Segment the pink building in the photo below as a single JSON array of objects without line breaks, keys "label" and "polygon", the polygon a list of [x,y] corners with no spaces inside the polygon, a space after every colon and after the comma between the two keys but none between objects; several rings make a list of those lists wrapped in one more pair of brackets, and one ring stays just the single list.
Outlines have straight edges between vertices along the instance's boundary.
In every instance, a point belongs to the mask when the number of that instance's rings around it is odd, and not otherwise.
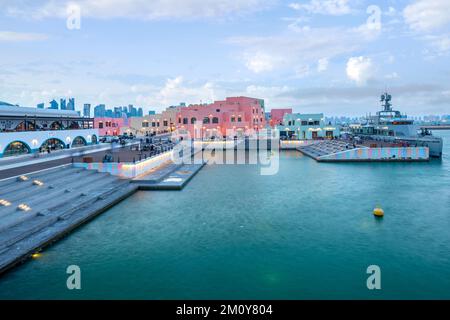
[{"label": "pink building", "polygon": [[94,118],[94,128],[100,129],[99,130],[99,135],[102,136],[115,136],[120,135],[121,130],[120,129],[125,126],[127,125],[127,120],[122,118],[114,118],[105,117],[101,118]]},{"label": "pink building", "polygon": [[270,126],[274,128],[275,127],[282,124],[284,115],[287,114],[292,114],[292,109],[290,108],[287,108],[283,109],[272,109],[270,113]]},{"label": "pink building", "polygon": [[213,136],[222,137],[227,135],[227,130],[234,130],[236,135],[244,135],[265,128],[266,124],[264,110],[264,100],[247,97],[230,97],[223,101],[216,101],[212,104],[198,105],[190,105],[181,109],[177,116],[177,127],[180,133],[189,132],[192,138],[196,138],[203,137],[207,138]]}]

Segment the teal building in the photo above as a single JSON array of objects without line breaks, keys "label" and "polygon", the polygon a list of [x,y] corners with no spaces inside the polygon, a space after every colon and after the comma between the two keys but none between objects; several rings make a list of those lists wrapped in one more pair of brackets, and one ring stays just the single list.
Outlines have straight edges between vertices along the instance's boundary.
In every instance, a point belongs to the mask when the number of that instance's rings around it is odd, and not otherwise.
[{"label": "teal building", "polygon": [[283,139],[306,140],[323,139],[327,138],[330,139],[339,137],[340,131],[338,127],[325,123],[324,115],[322,113],[318,114],[306,114],[294,113],[290,114],[286,113],[283,118],[283,123],[276,128],[280,131],[280,137]]}]

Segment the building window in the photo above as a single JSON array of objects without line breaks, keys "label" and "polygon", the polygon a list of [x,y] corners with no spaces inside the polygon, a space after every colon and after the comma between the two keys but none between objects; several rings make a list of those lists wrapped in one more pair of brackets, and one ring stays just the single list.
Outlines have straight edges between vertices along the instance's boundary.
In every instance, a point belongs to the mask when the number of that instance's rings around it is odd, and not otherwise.
[{"label": "building window", "polygon": [[220,109],[216,109],[216,112],[220,112]]},{"label": "building window", "polygon": [[41,145],[41,148],[44,150],[49,150],[47,149],[53,150],[57,150],[64,149],[65,147],[65,145],[61,140],[53,138],[51,138],[47,140]]},{"label": "building window", "polygon": [[240,118],[242,117],[238,117],[238,120],[236,121],[241,122],[242,119]]},{"label": "building window", "polygon": [[210,121],[209,117],[204,117],[203,122],[203,124],[209,124],[210,122]]},{"label": "building window", "polygon": [[156,125],[156,123],[154,122],[152,122],[152,127],[155,127]]},{"label": "building window", "polygon": [[24,143],[19,141],[15,141],[8,144],[3,153],[4,158],[5,157],[9,156],[13,156],[17,155],[26,154],[31,152],[30,148]]},{"label": "building window", "polygon": [[178,118],[178,123],[181,124],[181,118]]},{"label": "building window", "polygon": [[183,118],[183,124],[188,124],[188,118]]},{"label": "building window", "polygon": [[87,144],[84,138],[79,136],[75,138],[72,143],[72,147],[75,148],[85,146]]},{"label": "building window", "polygon": [[217,117],[213,117],[212,122],[214,124],[215,124],[219,123],[219,119]]},{"label": "building window", "polygon": [[149,123],[147,121],[143,121],[145,122],[142,122],[142,127],[149,127]]},{"label": "building window", "polygon": [[168,121],[166,120],[163,121],[163,126],[167,127],[168,125]]},{"label": "building window", "polygon": [[235,122],[235,117],[231,117],[230,121],[233,122]]},{"label": "building window", "polygon": [[53,130],[63,130],[64,128],[61,122],[56,121],[54,122],[50,125],[50,129]]},{"label": "building window", "polygon": [[191,120],[191,124],[196,124],[194,123],[198,120],[194,117],[192,117]]},{"label": "building window", "polygon": [[99,122],[98,126],[100,130],[101,129],[104,127],[102,122]]},{"label": "building window", "polygon": [[320,121],[316,120],[315,122],[314,120],[314,125],[320,125]]},{"label": "building window", "polygon": [[308,122],[306,121],[301,121],[301,125],[304,126],[308,125]]}]

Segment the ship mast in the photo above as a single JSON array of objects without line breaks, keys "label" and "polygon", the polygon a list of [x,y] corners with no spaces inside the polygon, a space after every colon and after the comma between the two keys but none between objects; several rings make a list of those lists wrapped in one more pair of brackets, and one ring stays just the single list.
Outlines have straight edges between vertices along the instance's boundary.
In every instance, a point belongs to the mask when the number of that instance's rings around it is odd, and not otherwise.
[{"label": "ship mast", "polygon": [[388,112],[392,112],[392,103],[391,105],[392,96],[386,92],[385,93],[381,95],[381,100],[380,100],[382,104],[383,110],[383,111]]}]

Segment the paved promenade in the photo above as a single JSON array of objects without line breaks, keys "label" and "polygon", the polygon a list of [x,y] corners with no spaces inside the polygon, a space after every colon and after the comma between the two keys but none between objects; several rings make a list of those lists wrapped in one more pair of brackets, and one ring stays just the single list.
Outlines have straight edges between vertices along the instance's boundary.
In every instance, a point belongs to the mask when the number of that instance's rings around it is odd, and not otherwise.
[{"label": "paved promenade", "polygon": [[[0,180],[7,178],[29,173],[72,163],[72,158],[75,161],[81,161],[84,156],[92,157],[97,160],[101,161],[106,153],[110,153],[114,154],[117,150],[122,149],[120,145],[113,146],[110,144],[102,144],[92,148],[72,149],[59,151],[48,154],[41,154],[38,158],[29,155],[11,158],[4,158],[0,160]],[[128,157],[124,156],[122,161],[127,161]],[[126,149],[131,148],[128,145]]]}]

